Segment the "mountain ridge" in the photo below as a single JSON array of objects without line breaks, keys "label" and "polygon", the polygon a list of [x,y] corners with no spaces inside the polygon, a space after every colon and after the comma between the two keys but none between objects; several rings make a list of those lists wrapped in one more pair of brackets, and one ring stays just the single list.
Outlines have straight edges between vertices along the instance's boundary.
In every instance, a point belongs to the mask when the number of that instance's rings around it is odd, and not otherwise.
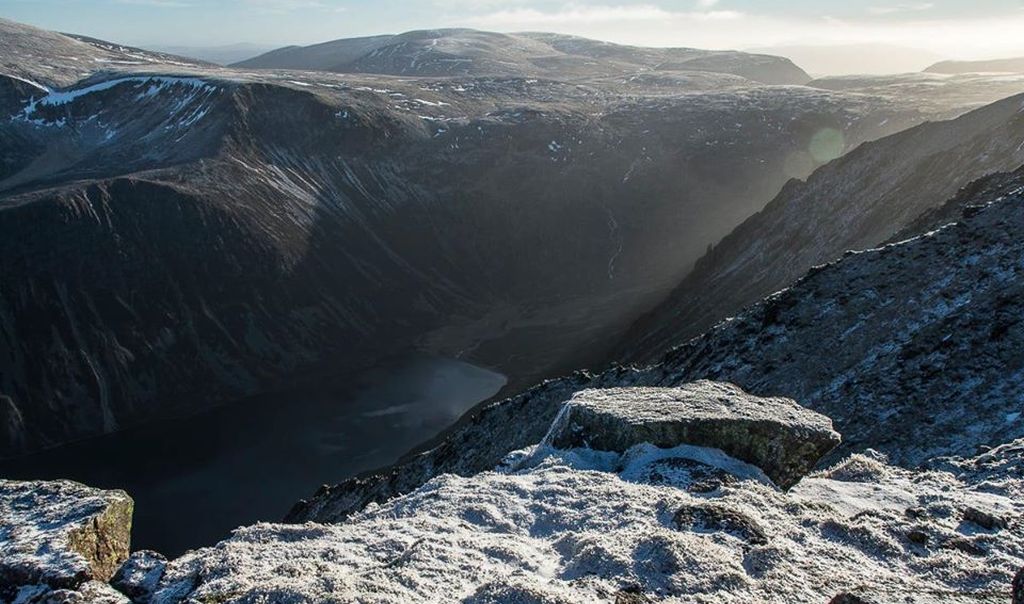
[{"label": "mountain ridge", "polygon": [[944,61],[933,64],[924,70],[926,72],[948,74],[985,72],[1004,73],[1024,73],[1024,57],[1003,59],[966,61]]},{"label": "mountain ridge", "polygon": [[613,75],[645,69],[660,71],[715,71],[738,75],[767,84],[803,84],[810,80],[809,76],[786,58],[730,51],[705,51],[685,48],[665,49],[634,47],[557,34],[533,32],[506,34],[462,28],[409,31],[401,34],[342,39],[306,46],[289,46],[232,65],[241,68],[281,68],[332,71],[344,73],[370,73],[429,76],[494,75],[550,76],[554,73],[582,75]]}]

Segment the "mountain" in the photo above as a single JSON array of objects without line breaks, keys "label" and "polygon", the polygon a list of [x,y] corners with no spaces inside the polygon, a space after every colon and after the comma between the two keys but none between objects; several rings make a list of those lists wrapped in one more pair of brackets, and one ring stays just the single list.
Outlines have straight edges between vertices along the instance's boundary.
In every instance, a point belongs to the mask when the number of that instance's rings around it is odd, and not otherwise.
[{"label": "mountain", "polygon": [[[642,312],[664,299],[706,249],[757,210],[786,183],[860,144],[935,117],[916,108],[933,93],[942,115],[958,110],[941,87],[901,96],[761,84],[740,75],[688,69],[746,69],[749,55],[634,49],[545,33],[516,39],[628,67],[637,55],[674,56],[673,68],[579,78],[574,58],[561,79],[486,75],[442,78],[222,68],[150,53],[81,69],[95,53],[136,53],[118,46],[6,23],[3,66],[21,69],[0,79],[0,176],[0,268],[12,284],[0,293],[0,456],[8,456],[322,380],[324,375],[349,375],[398,355],[420,352],[470,361],[506,375],[509,393],[580,367],[599,364]],[[74,85],[53,86],[86,72]],[[489,71],[487,53],[474,61]]]},{"label": "mountain", "polygon": [[1024,73],[1024,58],[1013,58],[1009,59],[970,61],[945,61],[933,64],[926,69],[925,72],[946,74],[981,73]]},{"label": "mountain", "polygon": [[1019,94],[951,121],[925,124],[863,146],[815,172],[807,181],[792,181],[764,209],[748,219],[706,254],[663,304],[638,322],[619,348],[623,358],[644,362],[656,359],[662,352],[695,336],[761,298],[786,287],[813,266],[838,258],[845,250],[870,248],[886,241],[938,201],[952,196],[959,188],[988,173],[1011,169],[1024,162],[1024,96]]},{"label": "mountain", "polygon": [[[551,34],[503,35],[452,29],[349,44],[352,72],[217,67],[4,22],[0,102],[0,456],[14,456],[152,421],[148,432],[125,432],[131,446],[98,439],[64,451],[104,475],[119,461],[85,449],[116,450],[150,488],[104,491],[72,482],[0,480],[0,602],[146,604],[356,601],[569,604],[575,602],[828,602],[832,604],[1020,602],[1024,579],[1024,144],[1024,94],[964,112],[1019,82],[1011,76],[832,77],[812,85],[765,83],[790,64],[739,53],[628,48]],[[395,441],[409,406],[442,406],[450,375],[421,368],[415,380],[383,368],[414,353],[486,375],[488,394],[508,382],[503,396],[481,403],[451,428],[383,470],[340,479],[295,505],[284,522],[239,527],[218,543],[179,552],[131,551],[135,491],[171,503],[164,530],[188,532],[225,508],[255,506],[248,493],[288,485],[273,469],[310,465],[323,448],[336,461],[378,459],[384,449],[359,418],[383,417],[381,434]],[[298,392],[364,379],[390,382],[355,397],[326,396],[330,412],[304,410]],[[568,371],[625,356],[645,365]],[[422,401],[405,380],[431,382],[436,395]],[[162,448],[176,438],[196,465]],[[215,421],[202,412],[228,401]],[[256,439],[234,440],[256,423]],[[320,432],[318,422],[349,429]]]},{"label": "mountain", "polygon": [[443,356],[462,355],[526,382],[590,362],[600,345],[680,277],[679,266],[695,259],[788,177],[779,148],[799,149],[821,128],[872,127],[855,115],[874,108],[810,90],[743,91],[626,101],[556,84],[454,82],[424,92],[419,81],[336,89],[342,82],[322,79],[323,87],[205,74],[201,77],[124,75],[27,101],[2,127],[21,143],[3,156],[0,219],[5,270],[18,285],[2,293],[5,318],[3,366],[8,451],[100,432],[268,389],[290,376],[316,370],[323,357],[350,369],[414,346]]},{"label": "mountain", "polygon": [[787,59],[767,55],[679,48],[661,49],[626,46],[558,34],[538,33],[507,34],[466,29],[440,29],[408,32],[401,34],[337,40],[305,47],[293,46],[280,49],[234,64],[239,68],[316,70],[344,73],[368,73],[425,76],[459,76],[584,77],[620,75],[644,71],[704,71],[737,75],[759,82],[771,84],[804,84],[811,78]]},{"label": "mountain", "polygon": [[[6,24],[22,33],[5,41],[6,65],[20,65],[20,75],[0,75],[0,133],[8,143],[0,154],[0,264],[13,285],[0,293],[0,455],[12,455],[319,379],[323,373],[348,374],[392,356],[417,351],[472,361],[505,373],[513,390],[597,361],[642,311],[662,299],[703,251],[760,206],[789,179],[858,144],[925,120],[914,99],[893,99],[799,87],[764,86],[738,75],[688,71],[645,72],[577,81],[496,76],[428,78],[226,69],[147,54],[148,60],[109,64],[71,86],[55,90],[46,83],[98,49],[120,47]],[[826,142],[818,158],[806,151],[815,140]],[[46,55],[54,60],[16,61],[14,57]]]},{"label": "mountain", "polygon": [[[1020,402],[1024,396],[1024,328],[1021,290],[1024,285],[1024,245],[1018,235],[1024,223],[1024,167],[1011,173],[994,175],[972,184],[963,192],[917,224],[926,231],[891,245],[847,255],[833,263],[813,269],[786,290],[769,297],[666,354],[646,368],[615,367],[596,375],[586,372],[546,382],[522,394],[479,409],[430,446],[387,469],[324,488],[292,510],[289,521],[338,522],[367,505],[409,492],[442,473],[470,476],[495,466],[511,451],[540,442],[564,402],[583,389],[669,387],[704,378],[730,382],[761,396],[786,396],[830,417],[844,441],[833,459],[872,448],[899,466],[913,467],[937,456],[972,455],[978,450],[1024,437]],[[955,222],[944,224],[942,218],[960,213]]]}]

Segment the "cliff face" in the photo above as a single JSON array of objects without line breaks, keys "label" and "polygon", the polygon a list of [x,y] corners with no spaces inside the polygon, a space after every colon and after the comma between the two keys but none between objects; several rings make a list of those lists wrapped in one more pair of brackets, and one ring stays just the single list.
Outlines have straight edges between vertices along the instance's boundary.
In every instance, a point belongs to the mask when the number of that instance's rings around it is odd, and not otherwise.
[{"label": "cliff face", "polygon": [[785,395],[831,417],[844,439],[840,452],[880,449],[898,464],[913,466],[939,454],[972,454],[980,447],[1024,437],[1020,402],[1024,396],[1020,292],[1024,253],[1018,234],[1024,223],[1024,172],[991,176],[972,188],[976,195],[956,202],[968,210],[958,222],[886,247],[849,255],[832,264],[815,269],[786,290],[763,301],[669,353],[647,369],[616,368],[597,375],[583,373],[545,383],[521,395],[481,409],[450,432],[433,449],[411,457],[389,469],[326,488],[292,510],[291,520],[338,520],[373,502],[412,490],[435,475],[446,473],[470,475],[496,464],[508,451],[540,440],[563,401],[580,389],[632,386],[672,386],[703,378],[730,381],[760,395]]}]

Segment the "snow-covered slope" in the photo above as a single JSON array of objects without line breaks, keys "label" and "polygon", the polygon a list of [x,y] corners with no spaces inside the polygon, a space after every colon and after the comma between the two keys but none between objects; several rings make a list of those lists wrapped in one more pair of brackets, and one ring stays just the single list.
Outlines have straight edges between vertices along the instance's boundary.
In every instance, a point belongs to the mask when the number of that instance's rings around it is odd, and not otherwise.
[{"label": "snow-covered slope", "polygon": [[1021,289],[1024,285],[1024,244],[1018,236],[1024,226],[1024,170],[993,176],[971,188],[975,195],[958,200],[968,214],[953,225],[883,248],[850,255],[814,271],[788,289],[756,305],[668,354],[647,369],[615,368],[595,376],[583,371],[567,378],[549,381],[519,396],[481,408],[429,449],[388,469],[324,489],[292,511],[292,519],[337,520],[367,505],[411,490],[443,472],[470,475],[494,465],[511,449],[527,446],[541,438],[562,402],[581,389],[629,386],[673,386],[705,377],[733,382],[758,395],[787,396],[831,417],[844,439],[841,452],[881,449],[899,464],[912,466],[939,454],[972,454],[980,447],[1024,437],[1024,328]]}]

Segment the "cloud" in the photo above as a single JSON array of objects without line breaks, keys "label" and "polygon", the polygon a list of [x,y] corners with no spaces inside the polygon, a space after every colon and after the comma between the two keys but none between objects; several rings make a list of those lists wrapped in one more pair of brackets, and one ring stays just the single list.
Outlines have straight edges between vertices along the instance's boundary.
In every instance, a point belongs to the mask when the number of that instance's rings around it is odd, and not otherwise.
[{"label": "cloud", "polygon": [[455,9],[467,11],[474,11],[493,10],[499,7],[511,5],[521,5],[529,3],[531,0],[433,0],[433,5],[441,9]]},{"label": "cloud", "polygon": [[697,0],[697,6],[701,8],[710,8],[716,6],[719,2],[719,0]]},{"label": "cloud", "polygon": [[194,6],[191,3],[178,0],[115,0],[120,4],[134,5],[154,7],[165,8],[180,8]]},{"label": "cloud", "polygon": [[320,0],[239,0],[240,3],[254,10],[264,13],[285,13],[300,10],[311,10],[340,12],[346,10],[332,2]]},{"label": "cloud", "polygon": [[675,12],[653,5],[605,6],[570,4],[553,11],[546,11],[533,8],[510,9],[464,18],[461,23],[478,27],[505,28],[523,28],[574,25],[651,22],[664,23],[670,21],[705,21],[739,19],[744,14],[734,11],[703,11]]},{"label": "cloud", "polygon": [[904,4],[900,4],[889,6],[873,6],[868,8],[868,12],[873,15],[886,15],[902,13],[919,12],[931,10],[935,7],[934,3],[926,2],[927,3]]}]

